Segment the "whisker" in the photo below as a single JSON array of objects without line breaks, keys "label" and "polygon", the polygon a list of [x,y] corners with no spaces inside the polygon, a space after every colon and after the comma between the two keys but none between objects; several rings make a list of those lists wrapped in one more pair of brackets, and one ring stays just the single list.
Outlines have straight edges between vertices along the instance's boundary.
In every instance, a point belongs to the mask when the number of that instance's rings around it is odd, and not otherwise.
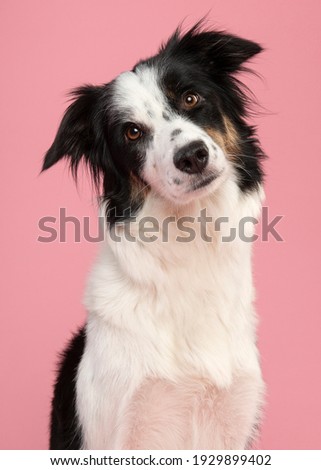
[{"label": "whisker", "polygon": [[256,156],[251,155],[236,153],[238,154],[228,153],[227,152],[227,156],[232,157],[243,157],[251,159],[251,158],[256,160],[259,158]]},{"label": "whisker", "polygon": [[252,181],[253,177],[252,176],[246,168],[242,165],[235,163],[235,166],[245,172],[250,178]]}]

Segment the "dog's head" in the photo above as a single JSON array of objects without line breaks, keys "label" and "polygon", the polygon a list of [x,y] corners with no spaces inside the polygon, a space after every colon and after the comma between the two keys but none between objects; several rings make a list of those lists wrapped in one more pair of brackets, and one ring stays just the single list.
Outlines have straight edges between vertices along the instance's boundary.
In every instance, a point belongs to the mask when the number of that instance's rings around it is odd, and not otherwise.
[{"label": "dog's head", "polygon": [[72,170],[76,174],[79,163],[83,158],[90,168],[94,180],[103,192],[102,196],[107,202],[107,219],[113,223],[117,217],[125,218],[137,210],[143,203],[147,193],[152,192],[176,205],[182,205],[216,190],[226,178],[234,178],[242,191],[254,190],[262,179],[260,160],[262,153],[252,127],[245,122],[247,98],[235,74],[244,68],[244,63],[262,50],[259,44],[220,32],[202,31],[197,24],[183,36],[178,30],[155,56],[140,62],[131,71],[123,73],[110,83],[99,86],[85,86],[73,91],[74,100],[65,113],[55,139],[44,160],[43,169],[47,169],[63,157],[69,158]]}]

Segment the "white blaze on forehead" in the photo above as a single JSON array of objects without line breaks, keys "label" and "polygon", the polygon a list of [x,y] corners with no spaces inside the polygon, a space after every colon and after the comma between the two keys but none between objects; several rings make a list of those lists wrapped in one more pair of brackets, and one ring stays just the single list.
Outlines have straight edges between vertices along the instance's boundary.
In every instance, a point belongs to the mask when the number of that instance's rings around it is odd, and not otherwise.
[{"label": "white blaze on forehead", "polygon": [[155,119],[160,118],[167,108],[167,102],[166,97],[159,86],[157,79],[158,73],[153,67],[142,66],[134,72],[124,72],[115,79],[113,102],[111,106],[114,111],[124,111],[129,113],[133,119],[143,123],[147,121],[147,124]]}]

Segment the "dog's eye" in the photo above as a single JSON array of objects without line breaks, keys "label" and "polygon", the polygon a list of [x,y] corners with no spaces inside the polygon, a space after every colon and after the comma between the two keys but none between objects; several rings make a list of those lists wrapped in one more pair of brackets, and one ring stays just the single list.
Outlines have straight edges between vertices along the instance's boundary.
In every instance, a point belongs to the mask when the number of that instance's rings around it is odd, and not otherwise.
[{"label": "dog's eye", "polygon": [[181,99],[181,104],[184,109],[188,110],[193,108],[198,104],[200,100],[200,96],[196,93],[195,93],[188,92],[184,94]]},{"label": "dog's eye", "polygon": [[143,132],[137,125],[133,124],[131,124],[127,129],[125,134],[128,139],[132,141],[135,141],[141,138],[143,134]]}]

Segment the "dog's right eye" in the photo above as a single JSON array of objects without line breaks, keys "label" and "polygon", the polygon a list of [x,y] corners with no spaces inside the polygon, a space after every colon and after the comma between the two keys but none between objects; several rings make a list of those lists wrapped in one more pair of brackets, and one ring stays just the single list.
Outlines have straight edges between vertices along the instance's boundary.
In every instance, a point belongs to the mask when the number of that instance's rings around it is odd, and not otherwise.
[{"label": "dog's right eye", "polygon": [[132,141],[136,141],[142,137],[143,133],[143,132],[137,125],[133,124],[132,124],[128,127],[127,128],[125,134],[128,140]]},{"label": "dog's right eye", "polygon": [[197,105],[200,101],[201,98],[200,97],[197,93],[191,92],[186,92],[188,93],[184,93],[181,98],[181,105],[183,109],[188,110],[189,110],[197,106]]}]

